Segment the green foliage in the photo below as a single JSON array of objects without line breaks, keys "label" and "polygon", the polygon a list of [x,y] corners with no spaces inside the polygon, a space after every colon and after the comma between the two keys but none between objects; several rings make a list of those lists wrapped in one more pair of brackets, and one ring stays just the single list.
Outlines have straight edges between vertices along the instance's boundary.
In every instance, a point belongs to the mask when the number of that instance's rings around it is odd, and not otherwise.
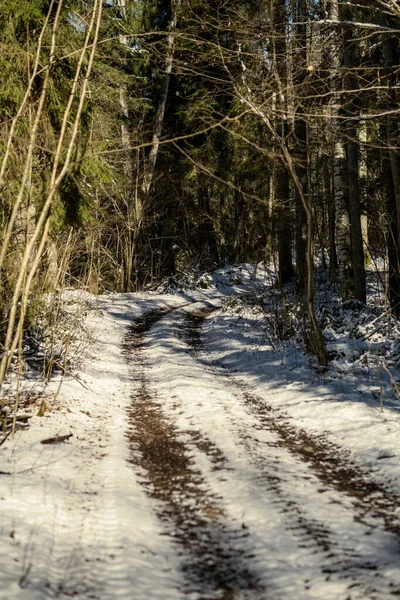
[{"label": "green foliage", "polygon": [[0,82],[0,118],[5,119],[15,114],[24,96],[28,78],[28,58],[26,52],[17,46],[4,43],[0,45],[0,71],[1,75]]},{"label": "green foliage", "polygon": [[87,220],[88,214],[88,205],[85,196],[81,193],[81,189],[77,182],[76,177],[72,174],[68,174],[63,180],[60,186],[59,191],[60,198],[65,207],[65,224],[70,226],[77,227],[83,224]]},{"label": "green foliage", "polygon": [[87,155],[82,160],[80,167],[80,172],[81,176],[91,181],[91,185],[98,185],[99,187],[103,185],[110,184],[113,182],[116,174],[112,166],[106,160],[99,157]]},{"label": "green foliage", "polygon": [[44,15],[41,9],[42,2],[39,0],[8,0],[0,3],[0,22],[4,25],[0,30],[0,41],[4,43],[25,42],[28,35],[35,35],[36,30],[41,27],[44,19]]}]

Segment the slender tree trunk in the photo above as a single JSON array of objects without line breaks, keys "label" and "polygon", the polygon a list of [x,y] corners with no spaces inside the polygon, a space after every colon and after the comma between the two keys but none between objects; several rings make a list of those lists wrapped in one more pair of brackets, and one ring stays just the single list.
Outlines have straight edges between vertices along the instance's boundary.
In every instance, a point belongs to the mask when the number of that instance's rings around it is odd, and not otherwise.
[{"label": "slender tree trunk", "polygon": [[332,98],[330,102],[330,116],[333,140],[333,188],[336,224],[335,236],[341,297],[345,300],[354,297],[353,272],[351,243],[350,220],[348,208],[347,162],[344,138],[344,130],[341,107],[342,91],[342,76],[341,72],[342,52],[339,5],[338,0],[331,0],[325,3],[327,17],[333,23],[328,50]]},{"label": "slender tree trunk", "polygon": [[[246,85],[248,94],[244,95],[238,87],[235,82],[227,67],[226,67],[233,85],[233,89],[242,103],[250,109],[253,114],[257,115],[267,128],[273,139],[276,145],[276,149],[280,154],[282,162],[286,167],[301,198],[307,217],[307,299],[306,301],[309,320],[305,334],[307,338],[308,344],[314,354],[318,357],[319,363],[322,367],[326,367],[328,363],[328,358],[325,343],[316,317],[314,305],[314,228],[312,207],[310,203],[310,199],[306,197],[303,191],[301,183],[297,175],[292,155],[291,155],[287,145],[286,136],[279,133],[276,126],[264,111],[262,106],[260,107],[253,101],[249,87]],[[280,90],[282,96],[282,84],[278,81],[278,90]],[[277,5],[282,11],[282,2]],[[245,78],[243,77],[244,83],[246,84]],[[279,80],[279,74],[277,76]]]},{"label": "slender tree trunk", "polygon": [[[198,205],[200,213],[200,218],[198,230],[200,252],[202,256],[202,258],[206,260],[210,266],[214,265],[218,263],[218,253],[212,214],[210,203],[210,194],[207,183],[207,180],[203,173],[198,175],[198,184],[197,188],[198,194]],[[241,222],[243,218],[243,210],[241,210],[239,216],[239,222]]]},{"label": "slender tree trunk", "polygon": [[388,147],[387,157],[390,167],[390,171],[385,164],[385,178],[387,194],[388,236],[389,278],[389,294],[391,307],[395,314],[400,315],[400,214],[400,161],[395,148],[398,142],[397,137],[398,126],[395,118],[387,116],[386,130]]},{"label": "slender tree trunk", "polygon": [[[343,60],[345,71],[345,89],[349,90],[346,94],[344,106],[344,115],[347,119],[345,129],[346,136],[345,140],[347,153],[347,165],[349,212],[351,231],[351,241],[354,297],[362,302],[366,303],[366,285],[363,244],[361,222],[359,179],[359,156],[357,126],[356,118],[359,114],[354,95],[359,86],[356,70],[359,61],[358,57],[359,51],[358,44],[353,42],[353,26],[345,25],[343,39],[344,43]],[[342,13],[343,21],[351,22],[353,20],[352,7],[347,4],[342,6]]]},{"label": "slender tree trunk", "polygon": [[[132,285],[133,265],[137,242],[137,238],[136,231],[140,233],[140,228],[137,228],[137,224],[138,216],[136,212],[137,207],[135,183],[134,164],[131,148],[131,138],[129,124],[129,110],[126,86],[120,87],[120,108],[123,119],[121,125],[121,135],[122,147],[124,151],[123,158],[123,167],[126,180],[125,199],[126,214],[123,233],[122,256],[123,271],[121,281],[121,291],[126,292],[131,291]],[[126,7],[122,6],[121,11]]]},{"label": "slender tree trunk", "polygon": [[[396,196],[393,179],[389,153],[387,150],[383,150],[382,163],[382,180],[385,188],[386,196],[387,232],[387,242],[389,269],[389,300],[391,308],[396,315],[400,316],[400,272],[399,235],[396,210]],[[386,128],[383,129],[383,137],[386,137]]]},{"label": "slender tree trunk", "polygon": [[[365,189],[368,178],[367,146],[367,124],[364,122],[359,125],[358,130],[359,163],[359,180],[361,188],[360,189],[360,202],[361,208],[366,212],[367,202],[367,198]],[[369,265],[371,258],[369,252],[368,225],[368,217],[365,212],[361,214],[361,227],[363,244],[364,258],[364,263]]]},{"label": "slender tree trunk", "polygon": [[328,220],[329,250],[329,273],[332,279],[336,281],[337,277],[338,263],[337,258],[335,234],[335,224],[336,220],[335,215],[335,205],[333,195],[333,184],[331,174],[333,171],[332,161],[331,160],[324,165],[323,182],[323,192],[327,202]]},{"label": "slender tree trunk", "polygon": [[[387,86],[386,111],[387,109],[385,136],[387,150],[383,152],[383,175],[386,186],[387,202],[388,242],[389,274],[389,295],[391,307],[395,314],[400,315],[400,158],[399,154],[400,142],[398,119],[397,115],[392,112],[397,111],[399,103],[398,98],[398,77],[397,72],[400,59],[400,50],[397,36],[384,33],[383,38],[383,70]],[[382,13],[381,24],[385,26],[393,26],[391,17],[385,17]]]},{"label": "slender tree trunk", "polygon": [[284,164],[279,164],[276,170],[276,178],[275,185],[276,189],[277,213],[278,252],[279,262],[279,279],[281,284],[285,283],[293,277],[294,273],[291,248],[291,230],[288,215],[289,211],[290,193],[289,174]]},{"label": "slender tree trunk", "polygon": [[[7,253],[14,228],[20,209],[22,203],[29,187],[28,182],[31,175],[32,162],[39,129],[42,118],[50,80],[50,72],[55,59],[56,45],[56,39],[61,11],[63,4],[61,0],[58,4],[56,15],[53,24],[52,29],[50,51],[48,61],[46,67],[41,91],[35,116],[30,128],[30,136],[24,168],[21,180],[19,183],[19,189],[15,199],[12,211],[5,230],[0,249],[0,275],[2,270]],[[49,17],[55,3],[52,0],[39,40],[38,48],[32,77],[30,79],[27,90],[17,114],[13,120],[9,134],[5,153],[2,162],[0,172],[0,186],[4,183],[4,179],[10,155],[16,125],[25,108],[30,96],[39,64],[40,52],[42,49],[42,42],[48,23]]]},{"label": "slender tree trunk", "polygon": [[[128,247],[124,248],[124,256],[125,272],[123,280],[124,291],[129,291],[132,286],[132,279],[135,267],[137,249],[143,226],[143,222],[148,208],[151,191],[164,123],[165,113],[168,97],[174,58],[175,36],[179,10],[182,0],[171,0],[172,15],[167,36],[167,52],[164,71],[164,78],[153,129],[153,136],[149,154],[145,163],[140,185],[133,186],[134,200],[132,210],[128,207],[129,214],[128,235],[125,242]],[[125,174],[134,181],[134,168],[129,149],[130,145],[130,137],[128,125],[123,122],[121,134],[123,146],[125,150]],[[128,109],[125,91],[122,87],[119,95],[122,114],[127,115]],[[126,18],[126,0],[117,0],[122,17]]]},{"label": "slender tree trunk", "polygon": [[[304,89],[307,75],[307,0],[298,0],[297,5],[295,44],[294,66],[295,70],[293,80],[296,98],[301,98],[305,93]],[[305,291],[307,266],[306,261],[307,216],[298,190],[295,188],[295,215],[296,219],[295,240],[296,268],[296,285],[300,291]],[[307,137],[307,124],[302,113],[306,112],[306,106],[298,99],[295,114],[295,137],[296,141],[295,154],[297,158],[296,171],[302,186],[303,192],[308,197],[308,160]]]},{"label": "slender tree trunk", "polygon": [[[285,283],[293,277],[294,273],[291,244],[290,209],[290,183],[289,174],[284,162],[280,159],[275,168],[275,176],[277,219],[278,251],[279,273],[280,283]],[[286,40],[287,17],[285,4],[279,0],[275,0],[273,17],[274,21],[274,50],[275,72],[278,90],[277,99],[277,108],[282,116],[276,118],[276,132],[278,137],[286,142],[288,131],[287,117],[288,107],[288,75],[287,71],[288,55]]]},{"label": "slender tree trunk", "polygon": [[181,4],[181,0],[171,0],[172,15],[167,38],[167,55],[165,64],[164,79],[160,99],[154,124],[152,144],[146,164],[141,188],[142,196],[142,205],[141,209],[145,208],[152,185],[155,169],[164,123],[164,119],[169,90],[174,58],[174,52],[175,36],[179,9]]},{"label": "slender tree trunk", "polygon": [[[23,254],[17,280],[15,284],[4,346],[4,350],[0,365],[0,390],[3,383],[6,372],[11,362],[12,354],[18,342],[19,334],[25,318],[25,314],[22,307],[16,334],[13,334],[19,306],[18,305],[21,296],[28,297],[37,264],[36,258],[30,269],[32,254],[38,241],[40,249],[47,238],[49,223],[49,214],[57,192],[69,170],[78,135],[80,124],[96,50],[101,24],[103,4],[101,0],[95,0],[89,25],[86,32],[84,44],[81,49],[66,108],[63,117],[53,161],[48,193],[37,219],[35,227],[25,248]],[[80,77],[85,60],[88,63],[82,81]],[[74,100],[77,100],[77,105],[71,120],[71,111]],[[78,82],[81,83],[78,96]],[[66,149],[63,155],[62,149]]]}]

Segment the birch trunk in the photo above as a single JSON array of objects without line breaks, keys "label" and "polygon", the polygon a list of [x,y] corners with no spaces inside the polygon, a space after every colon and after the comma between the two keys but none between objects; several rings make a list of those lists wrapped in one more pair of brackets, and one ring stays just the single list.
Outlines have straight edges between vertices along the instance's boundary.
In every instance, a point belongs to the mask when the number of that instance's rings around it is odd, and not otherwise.
[{"label": "birch trunk", "polygon": [[[366,202],[365,183],[368,178],[367,149],[366,151],[367,143],[367,126],[365,122],[358,127],[359,157],[359,165],[358,169],[360,182],[364,182],[363,191],[360,195],[360,201],[365,211]],[[369,250],[368,227],[368,216],[365,214],[361,214],[361,227],[363,244],[364,258],[365,264],[369,264],[371,261]]]},{"label": "birch trunk", "polygon": [[[100,29],[103,5],[101,0],[95,0],[89,25],[86,32],[84,44],[81,49],[70,94],[64,114],[54,157],[48,192],[37,220],[35,227],[25,248],[23,254],[17,280],[15,284],[4,345],[3,355],[0,364],[0,391],[4,380],[5,374],[11,362],[13,350],[16,346],[25,316],[23,310],[21,310],[17,331],[15,335],[13,333],[18,311],[18,305],[21,294],[28,297],[37,259],[29,270],[32,255],[37,241],[42,247],[42,240],[47,238],[48,216],[58,189],[69,169],[78,134],[81,117],[86,97],[89,80],[93,65]],[[71,124],[71,108],[76,97],[78,101],[75,113]],[[82,81],[80,77],[85,59],[87,63],[87,68]],[[62,156],[62,151],[67,140],[65,156]],[[78,83],[81,84],[78,99]]]}]

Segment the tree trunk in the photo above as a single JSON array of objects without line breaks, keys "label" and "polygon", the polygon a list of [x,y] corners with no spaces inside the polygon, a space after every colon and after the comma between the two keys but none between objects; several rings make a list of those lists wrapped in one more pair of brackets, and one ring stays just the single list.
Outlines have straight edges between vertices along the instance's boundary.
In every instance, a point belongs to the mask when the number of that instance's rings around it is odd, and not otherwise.
[{"label": "tree trunk", "polygon": [[[347,166],[349,209],[351,232],[351,241],[354,297],[362,302],[366,303],[366,285],[360,205],[358,144],[357,123],[355,119],[359,113],[355,100],[354,95],[359,86],[356,70],[359,61],[358,57],[359,51],[358,44],[353,42],[353,26],[345,25],[343,39],[344,43],[343,60],[345,70],[344,83],[345,90],[349,90],[346,94],[344,108],[344,114],[347,118],[345,129],[346,135],[345,139],[347,154]],[[342,6],[342,15],[343,21],[353,21],[352,7],[347,4]]]},{"label": "tree trunk", "polygon": [[[207,184],[207,180],[204,174],[199,174],[197,190],[198,194],[198,206],[200,214],[198,229],[199,251],[202,261],[205,261],[208,267],[214,267],[218,262],[218,252],[212,214],[210,204],[210,194]],[[241,222],[243,215],[243,209],[238,216],[239,222]]]},{"label": "tree trunk", "polygon": [[277,167],[276,172],[276,179],[275,183],[276,189],[277,211],[278,252],[279,262],[279,279],[281,284],[285,283],[293,277],[294,273],[291,248],[291,230],[288,217],[290,196],[289,173],[283,164]]},{"label": "tree trunk", "polygon": [[392,174],[389,152],[384,150],[382,162],[382,178],[386,194],[387,232],[387,242],[389,269],[389,275],[388,280],[389,288],[389,300],[392,310],[396,315],[400,316],[400,274],[399,233],[397,222],[396,205],[396,196]]},{"label": "tree trunk", "polygon": [[[275,182],[276,190],[278,249],[279,275],[280,283],[283,284],[292,278],[294,274],[291,246],[290,207],[290,194],[289,173],[283,161],[279,160],[276,166],[275,173],[276,178]],[[287,99],[288,79],[287,74],[288,52],[286,41],[287,17],[285,4],[279,0],[275,0],[274,9],[274,56],[276,77],[278,86],[277,106],[282,116],[276,118],[276,133],[286,143],[288,130],[287,121],[288,103]]]},{"label": "tree trunk", "polygon": [[[301,94],[305,95],[304,89],[307,72],[307,7],[306,0],[298,0],[297,5],[295,44],[294,67],[293,81],[295,89],[301,90]],[[306,262],[307,218],[304,206],[298,190],[295,188],[295,216],[296,220],[295,237],[296,272],[296,287],[301,291],[305,291],[307,269]],[[296,113],[306,113],[306,106],[298,101],[295,112],[295,123],[294,127],[296,143],[295,154],[297,159],[296,172],[301,183],[304,195],[308,197],[308,161],[307,138],[307,124],[303,116]]]},{"label": "tree trunk", "polygon": [[360,204],[362,212],[361,217],[361,227],[363,243],[364,257],[364,264],[370,264],[371,260],[369,250],[368,227],[368,215],[364,213],[367,209],[367,205],[366,184],[368,180],[367,144],[368,137],[367,132],[367,124],[364,122],[359,125],[358,130],[359,152],[359,171],[360,193]]},{"label": "tree trunk", "polygon": [[[145,162],[142,180],[140,186],[134,186],[134,201],[132,207],[128,206],[128,228],[124,251],[124,274],[123,281],[124,291],[130,291],[134,271],[138,241],[141,235],[144,218],[148,209],[150,194],[153,182],[155,169],[163,128],[174,57],[174,50],[175,32],[181,0],[171,0],[171,6],[172,14],[167,37],[167,54],[165,62],[164,79],[154,125],[152,143],[148,157]],[[121,129],[122,143],[125,153],[124,169],[127,177],[134,181],[133,164],[129,149],[130,145],[130,136],[129,129],[126,123],[122,123]],[[122,87],[120,93],[120,103],[122,114],[127,117],[128,109],[125,91]],[[125,0],[118,0],[118,4],[122,18],[126,18],[126,5]]]},{"label": "tree trunk", "polygon": [[[400,180],[399,131],[397,115],[391,112],[398,110],[398,77],[397,72],[400,59],[400,52],[399,43],[396,36],[385,33],[383,37],[383,69],[388,87],[386,105],[387,114],[386,119],[386,139],[387,149],[384,153],[383,166],[383,175],[386,186],[387,202],[388,242],[389,274],[389,295],[391,307],[395,314],[400,315]],[[393,26],[392,18],[382,16],[381,24],[385,26]]]},{"label": "tree trunk", "polygon": [[177,25],[178,13],[181,4],[181,0],[171,0],[171,7],[172,13],[168,36],[167,37],[167,55],[165,64],[164,79],[159,103],[154,125],[152,144],[146,164],[141,188],[142,196],[142,212],[147,202],[153,180],[156,162],[160,144],[161,137],[163,129],[165,112],[171,77],[174,58],[174,53],[175,31]]},{"label": "tree trunk", "polygon": [[327,199],[329,242],[329,273],[331,278],[335,280],[337,279],[338,262],[337,257],[335,233],[335,222],[336,224],[335,205],[333,195],[333,188],[331,175],[331,171],[333,172],[331,161],[324,167],[324,195]]},{"label": "tree trunk", "polygon": [[332,128],[333,144],[333,188],[336,224],[335,232],[340,290],[342,301],[354,297],[354,288],[350,226],[350,220],[348,206],[347,164],[341,103],[342,79],[341,69],[342,57],[342,48],[340,30],[339,0],[332,0],[326,4],[327,16],[333,24],[328,51],[328,58],[330,66],[330,74],[332,97],[330,104],[330,119]]}]

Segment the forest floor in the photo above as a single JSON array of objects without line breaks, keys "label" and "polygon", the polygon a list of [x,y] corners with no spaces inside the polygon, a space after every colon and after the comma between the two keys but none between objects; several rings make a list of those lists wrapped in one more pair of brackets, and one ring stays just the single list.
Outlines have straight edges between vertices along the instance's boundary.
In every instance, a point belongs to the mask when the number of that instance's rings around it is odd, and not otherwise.
[{"label": "forest floor", "polygon": [[[360,314],[331,310],[341,326],[326,325],[332,361],[327,373],[316,370],[293,335],[272,337],[281,320],[259,303],[267,274],[243,269],[223,269],[208,281],[209,288],[162,294],[87,296],[85,324],[92,339],[78,377],[67,377],[59,394],[57,377],[47,387],[47,411],[38,417],[36,404],[20,404],[32,416],[29,427],[9,437],[0,449],[0,598],[28,600],[75,597],[85,600],[293,600],[318,599],[331,600],[382,599],[400,597],[400,401],[394,390],[397,329],[383,333],[382,313]],[[362,329],[360,335],[349,335],[357,325]],[[382,355],[386,347],[386,362],[374,360]]]}]

